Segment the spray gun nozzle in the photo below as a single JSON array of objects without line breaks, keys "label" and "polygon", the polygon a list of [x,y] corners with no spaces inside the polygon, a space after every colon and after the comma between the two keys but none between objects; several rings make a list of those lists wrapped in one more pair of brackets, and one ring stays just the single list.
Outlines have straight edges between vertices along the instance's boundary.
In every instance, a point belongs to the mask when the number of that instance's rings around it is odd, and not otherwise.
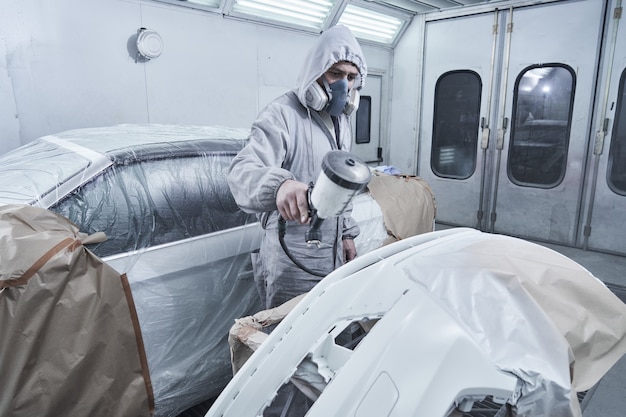
[{"label": "spray gun nozzle", "polygon": [[309,229],[305,233],[305,240],[307,245],[311,245],[315,244],[319,248],[321,244],[322,234],[320,228],[322,223],[324,219],[318,217],[316,211],[312,216]]}]

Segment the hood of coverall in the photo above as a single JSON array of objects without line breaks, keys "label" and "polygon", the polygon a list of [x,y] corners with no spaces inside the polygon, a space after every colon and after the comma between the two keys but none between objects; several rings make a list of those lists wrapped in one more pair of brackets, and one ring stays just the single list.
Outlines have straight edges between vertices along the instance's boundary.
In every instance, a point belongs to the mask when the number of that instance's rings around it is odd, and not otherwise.
[{"label": "hood of coverall", "polygon": [[329,28],[320,35],[312,49],[308,53],[298,79],[297,95],[300,102],[306,107],[306,92],[310,86],[328,70],[334,64],[341,61],[347,61],[355,64],[358,70],[359,74],[352,88],[356,88],[360,90],[364,84],[367,73],[367,68],[365,59],[360,46],[350,30],[345,26],[340,25]]}]

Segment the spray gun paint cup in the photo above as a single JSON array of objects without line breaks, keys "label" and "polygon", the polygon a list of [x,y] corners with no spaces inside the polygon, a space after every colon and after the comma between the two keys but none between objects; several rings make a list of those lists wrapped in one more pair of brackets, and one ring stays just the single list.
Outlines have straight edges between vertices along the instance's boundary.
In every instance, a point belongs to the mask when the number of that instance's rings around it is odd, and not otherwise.
[{"label": "spray gun paint cup", "polygon": [[347,207],[355,196],[364,190],[371,178],[371,172],[368,166],[357,156],[345,151],[333,150],[325,155],[322,162],[322,170],[311,193],[310,203],[313,214],[310,227],[305,236],[306,243],[318,243],[322,240],[319,228],[323,219],[339,216]]}]

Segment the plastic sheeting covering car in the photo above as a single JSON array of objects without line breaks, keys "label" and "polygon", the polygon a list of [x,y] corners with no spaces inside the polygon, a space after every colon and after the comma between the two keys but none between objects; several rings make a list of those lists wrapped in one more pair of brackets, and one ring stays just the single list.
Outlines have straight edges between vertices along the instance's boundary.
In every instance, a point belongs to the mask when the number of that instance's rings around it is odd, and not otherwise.
[{"label": "plastic sheeting covering car", "polygon": [[25,203],[50,209],[70,219],[85,233],[105,231],[108,239],[101,243],[88,245],[89,249],[120,273],[125,273],[129,279],[144,340],[154,395],[156,416],[175,416],[183,410],[218,393],[230,378],[230,362],[226,337],[232,319],[259,309],[258,295],[252,281],[249,254],[259,244],[259,228],[255,218],[240,211],[229,192],[225,177],[229,162],[243,145],[249,130],[216,127],[158,125],[120,125],[109,127],[74,130],[41,138],[0,158],[0,203]]},{"label": "plastic sheeting covering car", "polygon": [[[260,301],[252,277],[250,253],[259,247],[261,230],[256,218],[239,210],[227,187],[226,176],[231,159],[243,146],[250,130],[208,126],[152,125],[127,125],[73,130],[41,138],[0,157],[0,204],[26,204],[52,210],[71,220],[84,233],[106,232],[107,241],[88,245],[88,249],[129,280],[142,333],[155,402],[155,417],[171,417],[192,406],[218,395],[231,378],[227,336],[234,319],[259,311]],[[363,230],[356,243],[361,254],[379,246],[386,236],[380,208],[370,195],[362,194],[355,199],[353,215]]]}]

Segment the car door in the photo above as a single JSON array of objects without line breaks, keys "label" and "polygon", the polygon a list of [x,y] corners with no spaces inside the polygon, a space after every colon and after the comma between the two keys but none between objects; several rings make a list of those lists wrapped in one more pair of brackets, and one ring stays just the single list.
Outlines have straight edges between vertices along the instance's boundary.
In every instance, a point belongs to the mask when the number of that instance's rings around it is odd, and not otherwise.
[{"label": "car door", "polygon": [[260,246],[261,229],[255,218],[239,210],[230,193],[225,178],[232,154],[201,154],[182,158],[157,158],[112,166],[95,179],[82,187],[51,209],[67,217],[88,233],[103,231],[110,237],[106,242],[89,247],[119,272],[128,276],[143,337],[155,398],[155,405],[160,415],[174,415],[183,409],[217,395],[231,376],[227,334],[234,319],[249,315],[262,309],[254,283],[249,253]]}]

